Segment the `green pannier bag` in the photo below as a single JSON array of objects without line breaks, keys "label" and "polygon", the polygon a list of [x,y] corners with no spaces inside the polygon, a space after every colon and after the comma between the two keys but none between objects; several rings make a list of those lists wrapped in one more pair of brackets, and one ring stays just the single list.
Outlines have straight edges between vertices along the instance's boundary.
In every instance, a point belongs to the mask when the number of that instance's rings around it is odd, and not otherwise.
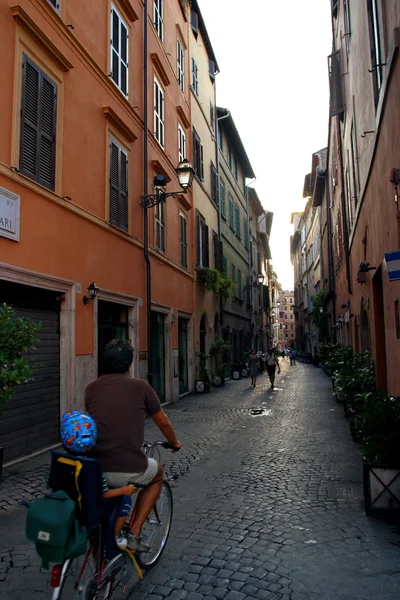
[{"label": "green pannier bag", "polygon": [[86,537],[86,529],[78,523],[75,514],[76,505],[64,491],[60,490],[33,502],[27,512],[26,531],[27,538],[35,543],[36,549],[42,560],[42,566],[48,570],[50,563],[61,564],[67,559],[74,558],[86,553],[87,546]]}]

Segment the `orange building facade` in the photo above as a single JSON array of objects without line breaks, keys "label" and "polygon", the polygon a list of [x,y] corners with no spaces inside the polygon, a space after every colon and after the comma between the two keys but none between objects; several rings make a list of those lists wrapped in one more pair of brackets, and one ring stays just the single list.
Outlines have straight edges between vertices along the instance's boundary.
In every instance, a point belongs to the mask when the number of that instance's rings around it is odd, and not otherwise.
[{"label": "orange building facade", "polygon": [[[181,1],[148,2],[148,53],[143,52],[146,43],[144,3],[137,0],[97,0],[89,4],[70,0],[19,0],[18,6],[10,0],[0,0],[0,124],[0,302],[13,303],[19,314],[35,317],[48,325],[33,356],[39,372],[34,382],[22,386],[0,420],[0,445],[4,446],[6,462],[58,442],[59,415],[67,409],[82,407],[85,386],[101,372],[101,352],[107,341],[115,337],[129,339],[136,350],[131,374],[143,378],[148,373],[146,327],[146,275],[143,244],[144,232],[140,194],[150,192],[154,175],[162,173],[168,181],[167,192],[180,190],[175,170],[180,159],[191,154],[190,86],[181,82],[189,73],[188,35],[189,25]],[[193,217],[191,193],[171,198],[149,212],[149,255],[151,260],[153,384],[161,399],[170,403],[194,384],[190,366],[193,350]],[[83,302],[93,281],[99,291],[94,301]],[[147,88],[147,117],[143,99]]]}]

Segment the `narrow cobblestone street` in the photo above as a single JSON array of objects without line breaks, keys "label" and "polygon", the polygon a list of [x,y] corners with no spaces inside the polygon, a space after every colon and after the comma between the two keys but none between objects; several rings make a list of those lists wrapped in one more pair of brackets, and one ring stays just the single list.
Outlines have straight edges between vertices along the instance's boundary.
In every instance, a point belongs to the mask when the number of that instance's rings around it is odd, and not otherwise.
[{"label": "narrow cobblestone street", "polygon": [[[159,600],[166,598],[181,600],[244,600],[252,598],[260,600],[394,600],[400,598],[400,539],[398,527],[375,517],[366,517],[363,508],[361,457],[349,434],[349,427],[341,407],[333,399],[330,378],[310,365],[291,367],[285,362],[275,392],[270,392],[266,374],[261,376],[256,390],[249,389],[249,380],[232,382],[208,395],[191,396],[166,409],[185,448],[178,456],[165,453],[167,476],[172,479],[175,505],[172,532],[165,552],[159,564],[130,595],[131,600]],[[43,494],[44,458],[17,467],[20,472],[8,477],[0,489],[0,596],[2,600],[37,600],[50,597],[49,574],[39,573],[39,560],[24,537],[24,513],[15,500]],[[251,408],[265,408],[265,412],[257,417],[250,414]],[[148,439],[158,437],[156,431],[149,426]]]}]

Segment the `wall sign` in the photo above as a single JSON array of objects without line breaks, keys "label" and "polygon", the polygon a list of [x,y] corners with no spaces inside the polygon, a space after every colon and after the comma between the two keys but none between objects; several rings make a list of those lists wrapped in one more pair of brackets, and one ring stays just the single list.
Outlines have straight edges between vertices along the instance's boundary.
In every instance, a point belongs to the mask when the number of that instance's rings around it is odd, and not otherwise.
[{"label": "wall sign", "polygon": [[400,280],[400,250],[393,251],[384,253],[385,260],[388,274],[389,278],[389,281],[396,281]]},{"label": "wall sign", "polygon": [[20,196],[17,195],[1,187],[0,188],[0,236],[8,238],[19,242],[20,226]]}]

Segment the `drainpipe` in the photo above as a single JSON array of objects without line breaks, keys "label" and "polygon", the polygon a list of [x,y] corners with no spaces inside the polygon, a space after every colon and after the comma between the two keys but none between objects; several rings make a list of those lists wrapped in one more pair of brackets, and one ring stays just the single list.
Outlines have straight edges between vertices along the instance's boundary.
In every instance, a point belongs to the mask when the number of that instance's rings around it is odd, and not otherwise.
[{"label": "drainpipe", "polygon": [[[144,0],[144,29],[143,33],[144,37],[143,58],[143,79],[144,125],[143,148],[143,159],[144,195],[148,195],[148,0]],[[146,317],[147,321],[146,325],[147,331],[147,375],[148,383],[152,386],[152,362],[151,339],[151,266],[148,249],[148,209],[144,207],[144,258],[146,265]]]},{"label": "drainpipe", "polygon": [[[249,185],[255,184],[256,178],[255,176],[253,180],[246,187],[246,200],[247,222],[248,238],[249,242],[248,255],[248,278],[247,276],[248,284],[247,289],[249,290],[249,294],[250,306],[253,307],[253,291],[251,273],[252,247],[252,243],[250,221],[249,198]],[[253,316],[253,311],[251,308],[251,326],[254,325]],[[256,327],[251,327],[252,334],[254,331]],[[254,340],[252,335],[252,346],[254,346]],[[256,231],[257,234],[257,228]]]},{"label": "drainpipe", "polygon": [[[222,242],[221,219],[221,212],[220,189],[220,171],[219,148],[219,121],[227,118],[230,116],[230,112],[228,109],[226,114],[216,119],[216,160],[217,178],[218,188],[217,192],[218,202],[218,240],[220,244]],[[223,314],[223,300],[221,295],[220,298],[220,309],[219,307],[220,315],[220,321],[221,327],[224,323]]]}]

